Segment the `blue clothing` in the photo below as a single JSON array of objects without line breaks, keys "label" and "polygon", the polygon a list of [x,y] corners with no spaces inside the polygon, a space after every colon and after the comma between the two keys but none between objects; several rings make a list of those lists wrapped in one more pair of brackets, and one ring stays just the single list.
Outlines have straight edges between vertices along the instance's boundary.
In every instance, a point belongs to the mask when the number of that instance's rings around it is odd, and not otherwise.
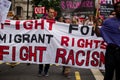
[{"label": "blue clothing", "polygon": [[119,19],[115,17],[111,18],[109,18],[104,21],[102,27],[100,29],[100,33],[103,38],[107,44],[114,44],[120,46],[120,19]]}]

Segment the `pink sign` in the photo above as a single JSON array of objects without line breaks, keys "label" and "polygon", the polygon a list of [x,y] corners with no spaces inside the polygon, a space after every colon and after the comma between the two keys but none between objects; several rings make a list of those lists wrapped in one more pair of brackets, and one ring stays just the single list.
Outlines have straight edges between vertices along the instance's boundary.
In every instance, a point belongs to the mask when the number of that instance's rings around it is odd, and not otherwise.
[{"label": "pink sign", "polygon": [[35,7],[34,9],[34,13],[37,14],[44,14],[46,12],[45,7]]}]

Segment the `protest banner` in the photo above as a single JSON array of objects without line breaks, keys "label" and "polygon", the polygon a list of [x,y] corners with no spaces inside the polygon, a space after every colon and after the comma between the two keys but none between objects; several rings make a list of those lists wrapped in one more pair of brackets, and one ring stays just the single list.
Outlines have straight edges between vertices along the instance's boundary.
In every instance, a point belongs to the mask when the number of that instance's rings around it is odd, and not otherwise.
[{"label": "protest banner", "polygon": [[64,13],[74,13],[78,15],[91,15],[92,14],[93,16],[95,9],[95,0],[61,0],[60,3],[61,11]]},{"label": "protest banner", "polygon": [[120,2],[120,0],[112,0],[114,5],[116,3],[119,2]]},{"label": "protest banner", "polygon": [[45,64],[49,63],[50,64],[56,64],[65,65],[73,67],[84,68],[93,68],[104,69],[104,55],[106,47],[106,44],[101,37],[97,37],[93,30],[93,27],[91,26],[75,25],[57,22],[52,20],[48,20],[41,19],[37,20],[6,20],[5,24],[1,24],[0,27],[0,61],[5,62],[17,62],[26,63]]},{"label": "protest banner", "polygon": [[0,23],[4,23],[6,19],[8,13],[11,3],[10,1],[6,0],[0,0]]},{"label": "protest banner", "polygon": [[109,18],[107,17],[111,14],[109,13],[114,10],[113,5],[113,1],[111,0],[100,0],[100,15],[104,16],[105,18]]}]

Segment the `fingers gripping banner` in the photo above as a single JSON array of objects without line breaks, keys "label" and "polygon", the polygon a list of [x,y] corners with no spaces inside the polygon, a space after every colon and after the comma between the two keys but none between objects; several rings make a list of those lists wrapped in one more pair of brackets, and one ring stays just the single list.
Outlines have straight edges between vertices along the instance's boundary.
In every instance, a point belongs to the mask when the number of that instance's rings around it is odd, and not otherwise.
[{"label": "fingers gripping banner", "polygon": [[48,63],[53,64],[67,65],[68,66],[82,68],[98,68],[103,69],[104,67],[104,56],[106,45],[102,38],[98,37],[97,38],[95,34],[93,31],[92,26],[74,25],[62,23],[50,20],[38,19],[40,20],[6,20],[5,24],[1,24],[0,27],[0,61],[7,62],[16,62],[27,63],[44,64]]}]

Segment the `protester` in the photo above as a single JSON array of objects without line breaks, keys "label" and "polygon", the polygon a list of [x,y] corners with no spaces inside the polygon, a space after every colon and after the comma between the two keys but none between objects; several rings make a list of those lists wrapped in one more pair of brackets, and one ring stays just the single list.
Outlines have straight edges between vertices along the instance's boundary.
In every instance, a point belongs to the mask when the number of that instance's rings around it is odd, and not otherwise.
[{"label": "protester", "polygon": [[91,26],[95,25],[94,24],[94,19],[95,19],[94,15],[89,15],[87,20],[85,21],[84,25]]},{"label": "protester", "polygon": [[116,75],[116,80],[120,80],[120,75],[119,77],[120,71],[120,2],[116,2],[118,3],[114,4],[114,9],[116,13],[116,16],[115,16],[111,18],[106,19],[103,23],[102,27],[99,29],[96,25],[95,30],[96,34],[97,32],[97,36],[102,36],[105,41],[107,44],[105,56],[105,71],[104,80],[113,80],[114,70]]},{"label": "protester", "polygon": [[59,22],[63,22],[63,20],[64,20],[62,16],[57,16],[55,20]]},{"label": "protester", "polygon": [[65,17],[64,15],[64,23],[69,23],[70,25],[71,21],[72,23],[70,15],[66,15]]},{"label": "protester", "polygon": [[85,18],[85,15],[81,15],[77,18],[79,18],[79,23],[80,25],[84,25],[86,20],[89,20]]},{"label": "protester", "polygon": [[[42,76],[43,67],[44,66],[45,68],[44,69],[44,75],[43,73],[44,76],[48,76],[48,72],[50,65],[51,64],[45,64],[45,66],[42,64],[39,64],[39,75],[37,76]],[[47,16],[44,16],[44,20],[45,19],[55,20],[55,12],[54,8],[50,7],[48,10]]]},{"label": "protester", "polygon": [[[62,72],[65,77],[70,78],[69,73],[70,75],[71,67],[67,66],[63,66],[63,71]],[[68,15],[64,17],[64,23],[69,23],[69,25],[72,21],[70,16]]]},{"label": "protester", "polygon": [[19,18],[16,14],[14,17],[13,15],[13,20],[19,20]]},{"label": "protester", "polygon": [[109,17],[110,18],[115,17],[116,13],[115,11],[111,11]]},{"label": "protester", "polygon": [[78,17],[77,16],[73,16],[72,20],[72,24],[77,24],[75,25],[81,24]]}]

